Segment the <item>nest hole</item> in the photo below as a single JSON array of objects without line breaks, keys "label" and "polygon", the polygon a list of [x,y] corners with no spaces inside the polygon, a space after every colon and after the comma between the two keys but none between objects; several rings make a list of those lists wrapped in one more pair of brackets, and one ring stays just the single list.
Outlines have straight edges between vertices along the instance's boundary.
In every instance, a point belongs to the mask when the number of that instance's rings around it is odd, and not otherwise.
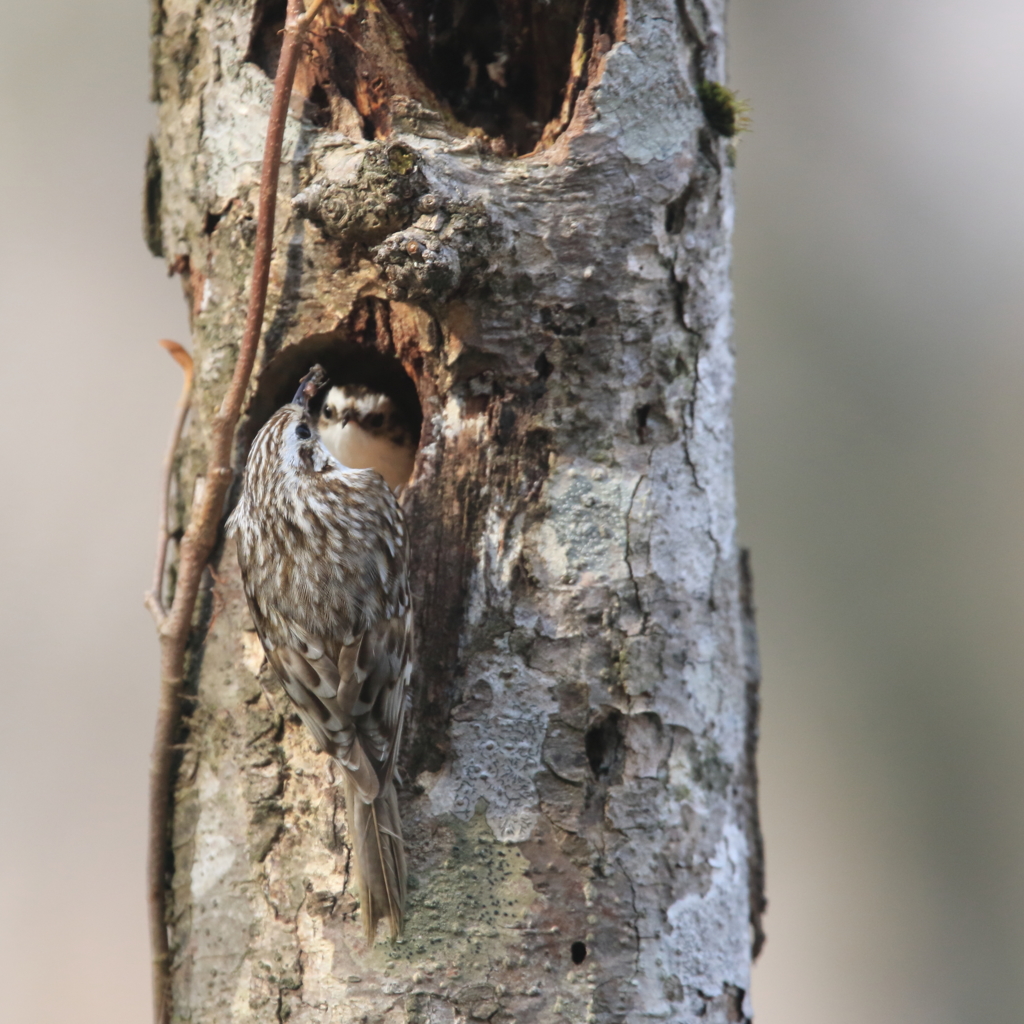
[{"label": "nest hole", "polygon": [[329,383],[311,403],[311,409],[317,413],[331,386],[347,384],[360,384],[390,397],[401,415],[404,424],[416,439],[420,438],[423,416],[415,385],[398,360],[366,345],[335,334],[311,336],[278,352],[260,374],[256,392],[249,409],[243,440],[247,449],[256,433],[275,411],[292,400],[299,382],[312,365],[320,363],[328,375]]},{"label": "nest hole", "polygon": [[581,941],[576,941],[572,943],[570,952],[572,961],[575,965],[579,965],[583,963],[587,955],[587,948],[585,943]]}]

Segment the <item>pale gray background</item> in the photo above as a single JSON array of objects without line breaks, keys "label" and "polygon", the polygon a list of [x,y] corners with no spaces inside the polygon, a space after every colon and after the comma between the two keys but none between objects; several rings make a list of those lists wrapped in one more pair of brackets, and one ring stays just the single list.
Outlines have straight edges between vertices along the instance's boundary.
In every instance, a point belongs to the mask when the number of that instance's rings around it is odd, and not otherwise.
[{"label": "pale gray background", "polygon": [[[1024,473],[1024,349],[1021,344],[1024,205],[1024,7],[1016,0],[735,0],[731,9],[732,83],[753,102],[755,131],[740,143],[736,283],[740,383],[737,410],[741,537],[753,547],[764,667],[763,807],[769,854],[769,941],[754,978],[758,1024],[952,1024],[1019,1020],[1024,999],[1024,641]],[[147,104],[147,5],[140,0],[6,2],[0,42],[0,460],[0,629],[5,679],[0,762],[0,1016],[20,1024],[125,1024],[147,1019],[149,1000],[143,885],[146,773],[156,686],[156,640],[139,598],[149,579],[160,459],[180,376],[155,340],[188,337],[179,286],[142,247],[138,210],[145,137],[154,116]]]}]

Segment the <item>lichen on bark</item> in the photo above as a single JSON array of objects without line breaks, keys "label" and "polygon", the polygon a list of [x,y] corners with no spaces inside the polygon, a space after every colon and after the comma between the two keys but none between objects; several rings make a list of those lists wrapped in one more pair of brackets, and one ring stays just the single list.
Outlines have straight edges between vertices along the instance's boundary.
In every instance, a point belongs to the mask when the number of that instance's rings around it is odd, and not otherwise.
[{"label": "lichen on bark", "polygon": [[[268,313],[248,414],[237,437],[239,465],[255,430],[313,360],[389,389],[423,418],[416,472],[403,502],[411,529],[419,656],[401,762],[401,804],[412,873],[406,931],[399,943],[366,948],[349,879],[344,809],[329,763],[314,750],[264,661],[244,604],[232,545],[221,548],[197,622],[168,861],[175,1014],[181,1021],[359,1021],[739,1021],[749,1017],[749,962],[762,907],[754,761],[757,671],[749,595],[735,538],[730,407],[733,379],[728,268],[732,200],[728,145],[705,121],[699,85],[724,79],[722,4],[697,0],[496,4],[494,19],[478,24],[459,5],[435,4],[447,33],[431,36],[413,7],[385,0],[330,8],[303,61],[287,132]],[[271,2],[160,0],[154,20],[154,89],[161,119],[148,163],[147,237],[182,277],[193,318],[196,411],[179,455],[177,525],[186,520],[209,428],[237,350],[252,253],[255,194],[271,89],[277,7]]]}]

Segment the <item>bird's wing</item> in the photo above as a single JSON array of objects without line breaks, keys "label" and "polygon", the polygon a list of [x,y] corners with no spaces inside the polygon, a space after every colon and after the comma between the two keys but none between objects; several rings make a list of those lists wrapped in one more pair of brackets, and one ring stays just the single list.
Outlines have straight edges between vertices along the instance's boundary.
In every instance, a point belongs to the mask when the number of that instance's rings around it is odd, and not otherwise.
[{"label": "bird's wing", "polygon": [[351,715],[357,737],[354,746],[362,750],[374,767],[381,790],[372,803],[364,797],[350,773],[346,773],[346,801],[355,876],[368,944],[373,942],[379,919],[389,918],[392,938],[401,933],[406,885],[406,867],[398,803],[393,780],[395,761],[401,740],[405,693],[411,672],[412,616],[407,603],[403,614],[376,621],[360,637],[358,643],[342,649],[339,656],[340,683],[337,700],[339,713]]},{"label": "bird's wing", "polygon": [[407,605],[406,611],[383,622],[362,636],[357,659],[358,675],[366,674],[353,710],[359,741],[375,765],[382,785],[386,784],[394,772],[394,763],[401,740],[401,728],[407,689],[413,669],[413,616]]},{"label": "bird's wing", "polygon": [[393,776],[395,760],[401,740],[405,695],[412,669],[412,614],[408,606],[402,615],[372,623],[352,644],[339,646],[336,661],[327,652],[318,657],[310,656],[333,644],[305,643],[301,652],[293,646],[278,646],[267,654],[302,719],[324,751],[341,763],[353,777],[353,784],[362,798],[371,801]]},{"label": "bird's wing", "polygon": [[338,694],[340,707],[349,709],[356,726],[359,742],[376,768],[382,787],[392,778],[395,760],[401,740],[405,695],[411,674],[412,662],[412,614],[407,604],[403,613],[374,624],[362,635],[354,658],[344,649],[339,660],[341,683]]},{"label": "bird's wing", "polygon": [[337,665],[326,655],[311,661],[291,647],[281,646],[266,653],[301,718],[322,749],[337,760],[345,768],[361,798],[374,801],[380,789],[378,771],[367,755],[363,745],[359,740],[356,724],[352,717],[342,712],[337,699],[339,677]]}]

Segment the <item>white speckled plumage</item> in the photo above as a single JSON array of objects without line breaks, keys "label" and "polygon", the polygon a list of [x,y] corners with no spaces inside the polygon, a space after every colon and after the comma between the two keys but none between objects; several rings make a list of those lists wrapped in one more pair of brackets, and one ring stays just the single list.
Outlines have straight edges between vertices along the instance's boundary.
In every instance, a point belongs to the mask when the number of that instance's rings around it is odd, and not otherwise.
[{"label": "white speckled plumage", "polygon": [[406,879],[405,859],[393,776],[402,729],[405,691],[411,674],[413,626],[407,571],[407,547],[402,512],[391,489],[375,470],[344,467],[323,445],[307,408],[295,402],[280,409],[257,434],[248,457],[240,500],[228,523],[235,536],[247,602],[267,656],[299,714],[321,747],[343,767],[350,834],[367,939],[373,941],[379,919],[388,918],[392,938],[401,931]]}]

